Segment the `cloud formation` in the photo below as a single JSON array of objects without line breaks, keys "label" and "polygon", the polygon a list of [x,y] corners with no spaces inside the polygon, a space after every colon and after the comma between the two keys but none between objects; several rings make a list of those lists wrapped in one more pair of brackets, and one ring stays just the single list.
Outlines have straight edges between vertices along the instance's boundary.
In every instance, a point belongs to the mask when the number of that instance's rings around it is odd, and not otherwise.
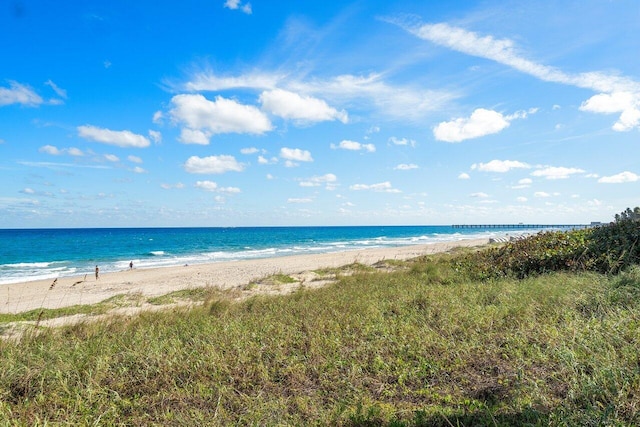
[{"label": "cloud formation", "polygon": [[375,184],[356,184],[349,187],[351,190],[358,191],[370,191],[379,192],[396,193],[400,193],[401,191],[397,189],[393,188],[392,184],[388,181]]},{"label": "cloud formation", "polygon": [[51,155],[57,156],[61,155],[66,154],[77,157],[83,156],[84,154],[80,149],[73,147],[60,149],[54,146],[50,145],[47,145],[40,147],[38,151],[44,153]]},{"label": "cloud formation", "polygon": [[509,126],[509,122],[502,114],[495,111],[479,108],[474,111],[469,118],[458,118],[448,122],[442,122],[433,128],[433,134],[437,140],[448,142],[458,142],[497,133]]},{"label": "cloud formation", "polygon": [[527,169],[531,167],[531,166],[525,163],[519,161],[507,160],[493,160],[487,163],[483,163],[473,164],[471,167],[472,170],[478,170],[484,172],[488,172],[505,173],[513,169]]},{"label": "cloud formation", "polygon": [[598,179],[598,183],[602,183],[613,184],[623,183],[636,182],[640,180],[640,176],[632,172],[625,171],[618,174],[611,176],[602,177]]},{"label": "cloud formation", "polygon": [[240,189],[235,187],[219,187],[217,183],[209,180],[199,181],[195,182],[195,187],[211,192],[224,193],[230,194],[241,193]]},{"label": "cloud formation", "polygon": [[402,138],[398,138],[394,136],[393,136],[389,138],[389,142],[390,142],[395,145],[402,146],[408,146],[415,147],[416,145],[416,141],[412,139]]},{"label": "cloud formation", "polygon": [[244,170],[244,165],[238,162],[233,156],[227,155],[222,155],[218,156],[210,156],[202,158],[197,156],[193,156],[187,159],[184,165],[185,172],[196,174],[222,174],[231,171],[240,172]]},{"label": "cloud formation", "polygon": [[44,100],[31,88],[14,81],[9,81],[9,87],[0,87],[0,106],[15,104],[18,104],[31,107],[40,105],[44,103]]},{"label": "cloud formation", "polygon": [[533,108],[528,111],[518,111],[510,115],[504,115],[496,111],[478,108],[467,118],[459,118],[446,122],[442,122],[435,126],[433,130],[433,134],[437,140],[454,143],[487,135],[498,133],[510,125],[510,122],[516,119],[524,119],[530,114],[537,112],[537,109]]},{"label": "cloud formation", "polygon": [[394,166],[394,170],[404,170],[404,171],[408,170],[417,169],[419,168],[418,165],[414,164],[398,164],[395,168]]},{"label": "cloud formation", "polygon": [[288,148],[283,146],[280,151],[280,157],[286,160],[294,161],[309,162],[313,161],[310,151],[306,150]]},{"label": "cloud formation", "polygon": [[100,128],[92,125],[77,126],[78,135],[84,139],[125,148],[144,148],[150,145],[150,140],[141,135],[132,132],[128,130],[116,131],[104,128]]},{"label": "cloud formation", "polygon": [[236,101],[218,96],[212,101],[199,94],[181,94],[173,97],[171,101],[173,107],[169,112],[173,121],[186,126],[187,131],[182,133],[181,141],[187,143],[205,144],[209,142],[209,137],[215,134],[230,133],[243,133],[260,135],[273,129],[267,116],[256,107],[242,104]]},{"label": "cloud formation", "polygon": [[280,89],[275,89],[261,93],[259,100],[263,110],[280,117],[304,123],[307,122],[315,122],[339,120],[343,123],[348,123],[348,115],[344,110],[338,111],[334,108],[330,107],[324,100]]},{"label": "cloud formation", "polygon": [[598,72],[587,72],[575,74],[566,73],[556,68],[534,62],[520,55],[514,42],[509,39],[500,39],[489,36],[483,36],[471,31],[444,23],[413,25],[400,21],[388,20],[418,37],[444,47],[473,56],[489,59],[544,81],[569,85],[592,90],[599,93],[582,104],[581,110],[599,113],[621,113],[618,121],[612,126],[615,131],[627,131],[640,127],[640,82],[624,77]]},{"label": "cloud formation", "polygon": [[558,179],[564,179],[568,178],[572,175],[586,172],[584,170],[577,168],[557,167],[553,167],[549,166],[535,171],[531,173],[532,176],[539,177],[543,177],[547,179],[553,180]]},{"label": "cloud formation", "polygon": [[376,148],[374,144],[363,144],[359,142],[355,141],[347,140],[342,140],[338,145],[332,144],[330,145],[332,149],[340,149],[352,151],[361,151],[361,150],[369,152],[375,152]]},{"label": "cloud formation", "polygon": [[223,5],[224,7],[233,10],[241,10],[243,13],[248,14],[252,14],[252,8],[251,3],[248,2],[243,4],[240,0],[226,0],[224,4]]},{"label": "cloud formation", "polygon": [[327,189],[334,189],[336,185],[337,179],[337,175],[330,173],[320,176],[316,176],[303,180],[301,180],[299,185],[303,187],[316,187],[320,186],[325,185]]},{"label": "cloud formation", "polygon": [[[211,71],[195,72],[188,81],[174,88],[178,90],[195,91],[219,91],[235,89],[246,89],[274,93],[277,100],[287,97],[294,98],[291,94],[301,98],[297,101],[309,108],[307,99],[328,100],[337,105],[347,105],[363,109],[374,109],[379,115],[396,120],[411,121],[419,121],[428,114],[437,111],[459,96],[453,92],[442,90],[431,90],[409,85],[394,85],[385,81],[382,74],[357,75],[346,74],[325,78],[301,79],[278,72],[254,71],[234,76],[220,76]],[[335,109],[334,118],[346,123],[348,116],[344,110]],[[289,96],[278,91],[289,92]]]}]

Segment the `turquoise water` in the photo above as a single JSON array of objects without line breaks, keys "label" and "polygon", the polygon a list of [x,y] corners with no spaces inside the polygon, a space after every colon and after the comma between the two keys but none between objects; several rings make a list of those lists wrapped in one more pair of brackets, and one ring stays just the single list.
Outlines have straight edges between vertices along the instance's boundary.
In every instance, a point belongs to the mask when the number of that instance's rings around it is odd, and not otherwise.
[{"label": "turquoise water", "polygon": [[304,254],[314,254],[373,248],[388,247],[441,242],[483,237],[496,237],[508,234],[531,233],[539,230],[455,229],[449,226],[365,226],[361,227],[251,227],[229,228],[119,228],[97,229],[30,229],[0,230],[0,284],[91,274],[98,264],[102,273],[124,270],[133,262],[135,268],[147,268]]}]

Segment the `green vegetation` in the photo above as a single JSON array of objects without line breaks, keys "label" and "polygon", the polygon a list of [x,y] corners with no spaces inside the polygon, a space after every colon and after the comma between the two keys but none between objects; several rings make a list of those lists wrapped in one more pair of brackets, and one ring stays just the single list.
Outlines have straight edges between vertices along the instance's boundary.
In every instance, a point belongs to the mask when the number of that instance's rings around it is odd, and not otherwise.
[{"label": "green vegetation", "polygon": [[563,233],[547,233],[487,250],[423,257],[404,263],[393,262],[396,272],[383,272],[368,268],[322,272],[339,276],[337,282],[315,290],[301,289],[287,296],[255,296],[237,303],[234,294],[206,291],[199,306],[64,327],[24,336],[20,341],[0,341],[0,417],[5,425],[297,425],[392,426],[640,425],[640,267],[638,263],[638,220],[622,217],[607,227]]},{"label": "green vegetation", "polygon": [[633,210],[629,209],[617,216],[615,222],[605,226],[569,232],[547,232],[485,251],[460,256],[456,262],[457,269],[466,271],[476,279],[507,277],[523,278],[555,271],[594,271],[607,274],[616,273],[640,263],[640,207]]}]

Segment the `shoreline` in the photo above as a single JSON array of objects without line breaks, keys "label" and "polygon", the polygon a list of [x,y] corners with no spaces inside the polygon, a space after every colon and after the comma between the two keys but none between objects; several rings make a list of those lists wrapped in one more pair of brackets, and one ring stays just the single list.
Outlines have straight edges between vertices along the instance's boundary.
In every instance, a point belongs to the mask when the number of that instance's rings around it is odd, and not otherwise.
[{"label": "shoreline", "polygon": [[247,284],[256,279],[276,274],[296,274],[324,268],[336,268],[356,262],[369,265],[385,259],[393,259],[404,260],[424,255],[446,252],[455,248],[484,246],[489,243],[489,238],[483,238],[415,245],[369,249],[317,254],[296,255],[235,261],[229,261],[173,267],[159,267],[103,273],[97,281],[93,274],[84,276],[61,277],[57,279],[42,280],[0,285],[0,314],[14,314],[37,309],[54,309],[76,305],[95,304],[117,295],[136,293],[149,297],[161,296],[177,290],[205,287],[217,287],[221,289],[230,289]]}]

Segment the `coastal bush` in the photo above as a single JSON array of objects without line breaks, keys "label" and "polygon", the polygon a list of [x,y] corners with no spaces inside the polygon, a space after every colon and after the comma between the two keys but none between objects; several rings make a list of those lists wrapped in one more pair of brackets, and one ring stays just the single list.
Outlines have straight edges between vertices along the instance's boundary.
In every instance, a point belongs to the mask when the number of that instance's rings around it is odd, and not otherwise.
[{"label": "coastal bush", "polygon": [[581,230],[544,232],[495,247],[462,256],[455,260],[456,267],[465,271],[476,278],[483,279],[489,278],[512,277],[522,279],[531,275],[537,275],[555,271],[583,271],[591,269],[593,263],[588,254],[590,236],[593,231],[585,229]]},{"label": "coastal bush", "polygon": [[538,275],[554,271],[592,271],[615,274],[640,263],[640,207],[633,210],[629,209],[615,216],[615,222],[593,228],[565,231],[556,231],[544,232],[495,247],[458,257],[454,262],[454,268],[464,272],[477,279],[512,277],[520,279],[533,275]]},{"label": "coastal bush", "polygon": [[607,225],[599,227],[593,230],[589,240],[589,251],[590,255],[593,259],[594,266],[598,271],[606,273],[616,273],[634,264],[640,263],[640,207],[636,207],[634,210],[628,209],[620,214],[615,215],[615,221]]}]

